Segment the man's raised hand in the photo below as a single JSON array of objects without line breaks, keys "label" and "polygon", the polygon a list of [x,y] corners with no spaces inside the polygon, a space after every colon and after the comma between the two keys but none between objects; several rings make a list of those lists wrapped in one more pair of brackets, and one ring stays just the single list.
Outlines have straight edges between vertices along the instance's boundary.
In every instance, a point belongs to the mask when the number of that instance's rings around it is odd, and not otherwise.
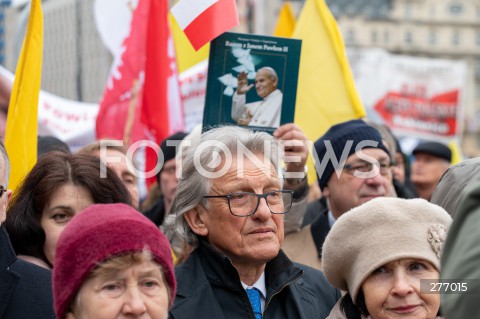
[{"label": "man's raised hand", "polygon": [[238,82],[237,87],[237,95],[242,95],[247,93],[254,85],[255,84],[252,84],[248,85],[248,81],[247,74],[246,72],[242,72],[238,74],[237,78]]}]

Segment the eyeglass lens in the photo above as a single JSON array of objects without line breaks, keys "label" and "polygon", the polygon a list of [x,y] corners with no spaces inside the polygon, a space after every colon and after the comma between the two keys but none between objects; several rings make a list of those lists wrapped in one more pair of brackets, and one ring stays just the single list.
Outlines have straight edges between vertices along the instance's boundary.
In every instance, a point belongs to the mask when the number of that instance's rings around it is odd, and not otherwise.
[{"label": "eyeglass lens", "polygon": [[[257,194],[249,193],[236,193],[230,195],[229,199],[229,203],[232,214],[239,216],[247,216],[253,214],[256,210],[259,205],[260,197],[262,196],[257,196]],[[272,213],[277,214],[282,214],[286,213],[290,209],[292,202],[292,194],[288,192],[289,193],[284,193],[280,191],[274,191],[266,194],[267,205]]]}]

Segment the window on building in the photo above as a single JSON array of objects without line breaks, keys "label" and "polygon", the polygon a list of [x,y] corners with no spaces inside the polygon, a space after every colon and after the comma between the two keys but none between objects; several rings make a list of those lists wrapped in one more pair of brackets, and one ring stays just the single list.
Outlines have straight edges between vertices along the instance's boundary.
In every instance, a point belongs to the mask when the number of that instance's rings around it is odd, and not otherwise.
[{"label": "window on building", "polygon": [[355,42],[355,31],[353,29],[349,29],[347,30],[346,39],[346,43],[349,44],[354,44]]},{"label": "window on building", "polygon": [[389,41],[389,33],[388,31],[384,31],[383,36],[383,41],[386,45]]},{"label": "window on building", "polygon": [[480,31],[477,31],[475,35],[475,44],[478,46],[480,46]]},{"label": "window on building", "polygon": [[411,32],[409,31],[407,31],[404,35],[404,37],[405,43],[410,44],[413,42],[413,37]]},{"label": "window on building", "polygon": [[476,14],[477,18],[480,18],[480,5],[477,5],[476,8]]},{"label": "window on building", "polygon": [[377,32],[376,30],[372,30],[371,35],[371,42],[374,44],[376,44],[378,39],[377,38]]},{"label": "window on building", "polygon": [[463,11],[463,7],[462,3],[458,2],[455,1],[455,2],[450,3],[449,8],[450,13],[453,15],[460,15]]},{"label": "window on building", "polygon": [[413,4],[409,2],[407,2],[406,4],[405,2],[404,13],[404,18],[407,20],[411,19],[412,15],[412,10]]},{"label": "window on building", "polygon": [[480,80],[480,60],[477,60],[475,63],[475,78]]},{"label": "window on building", "polygon": [[458,31],[454,31],[452,35],[452,44],[456,46],[458,46],[460,43],[460,35]]},{"label": "window on building", "polygon": [[436,45],[437,41],[437,36],[435,31],[430,31],[429,36],[429,41],[430,45]]},{"label": "window on building", "polygon": [[459,15],[463,13],[463,4],[459,2],[455,2],[451,4],[450,5],[449,10],[452,15]]}]

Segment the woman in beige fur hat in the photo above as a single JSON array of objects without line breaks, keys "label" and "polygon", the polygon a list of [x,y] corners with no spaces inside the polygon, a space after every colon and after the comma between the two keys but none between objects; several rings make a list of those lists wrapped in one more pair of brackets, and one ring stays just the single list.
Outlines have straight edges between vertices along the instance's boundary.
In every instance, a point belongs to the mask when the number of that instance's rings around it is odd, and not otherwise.
[{"label": "woman in beige fur hat", "polygon": [[450,215],[440,207],[421,199],[413,199],[409,200],[385,197],[372,200],[342,215],[333,226],[325,241],[323,248],[323,266],[325,275],[332,285],[348,293],[337,303],[327,319],[356,318],[383,319],[398,318],[421,319],[439,317],[440,293],[425,293],[433,287],[424,281],[421,288],[420,279],[428,279],[435,281],[439,279],[440,254],[451,219]]}]

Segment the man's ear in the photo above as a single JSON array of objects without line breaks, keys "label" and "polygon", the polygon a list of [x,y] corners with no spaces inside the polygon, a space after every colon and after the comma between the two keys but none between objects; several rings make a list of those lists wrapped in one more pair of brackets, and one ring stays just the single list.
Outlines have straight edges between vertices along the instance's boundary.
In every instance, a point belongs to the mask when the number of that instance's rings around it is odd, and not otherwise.
[{"label": "man's ear", "polygon": [[207,236],[208,234],[208,229],[206,225],[204,219],[204,215],[201,213],[204,213],[204,209],[200,205],[184,213],[184,217],[189,226],[194,233],[200,236]]},{"label": "man's ear", "polygon": [[6,203],[7,203],[7,207],[8,207],[8,203],[9,203],[12,196],[12,192],[13,194],[12,190],[8,189],[6,193],[7,198]]},{"label": "man's ear", "polygon": [[320,192],[322,192],[322,196],[326,197],[328,199],[330,197],[330,193],[328,185],[325,185],[322,191]]},{"label": "man's ear", "polygon": [[8,206],[8,204],[12,194],[12,192],[11,190],[7,190],[5,194],[5,200],[2,204],[0,208],[0,224],[4,223],[6,218],[6,213]]}]

